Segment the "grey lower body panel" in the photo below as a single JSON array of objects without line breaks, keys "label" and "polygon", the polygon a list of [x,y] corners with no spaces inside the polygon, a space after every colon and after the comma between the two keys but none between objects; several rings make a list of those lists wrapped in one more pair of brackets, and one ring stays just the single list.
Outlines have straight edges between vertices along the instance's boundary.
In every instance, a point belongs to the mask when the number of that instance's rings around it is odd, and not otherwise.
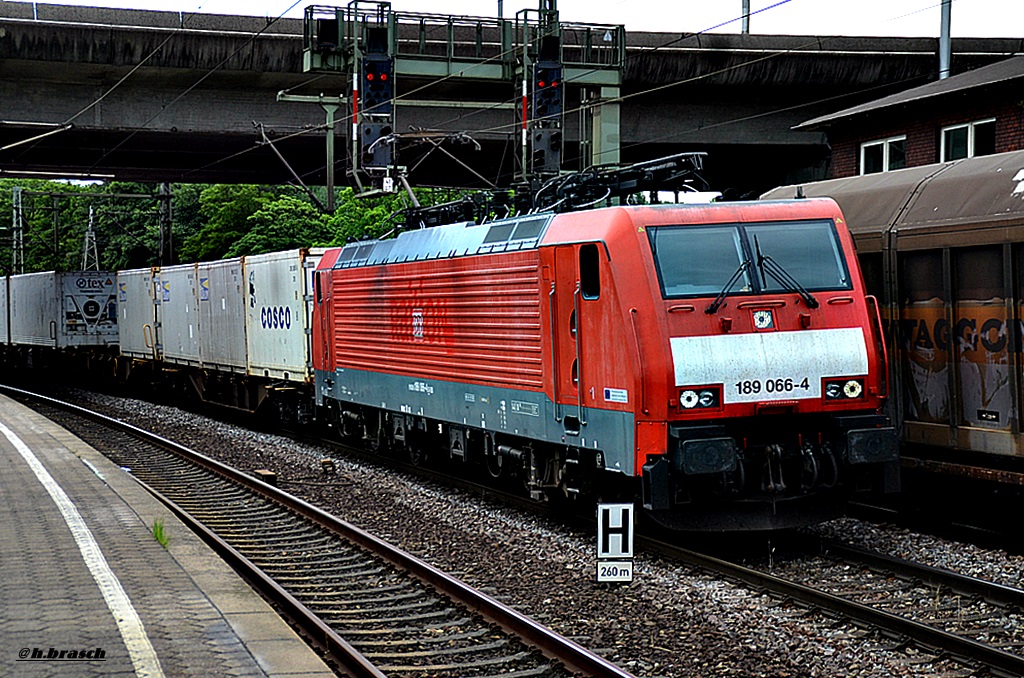
[{"label": "grey lower body panel", "polygon": [[554,403],[542,392],[459,383],[358,370],[340,369],[333,373],[316,371],[317,404],[330,400],[382,409],[516,437],[603,451],[606,469],[634,475],[634,438],[635,426],[633,413],[587,408],[583,417],[579,417],[576,406],[561,406],[560,414],[581,419],[578,432],[567,430],[564,419],[556,420]]}]

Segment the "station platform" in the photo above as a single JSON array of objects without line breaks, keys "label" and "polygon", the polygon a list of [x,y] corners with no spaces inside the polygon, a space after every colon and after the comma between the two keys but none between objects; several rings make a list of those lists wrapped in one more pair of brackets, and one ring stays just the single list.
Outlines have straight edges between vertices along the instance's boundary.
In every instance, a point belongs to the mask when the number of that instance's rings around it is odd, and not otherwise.
[{"label": "station platform", "polygon": [[[325,677],[336,675],[247,584],[132,477],[69,432],[13,400],[0,395],[0,676],[266,676]],[[169,539],[165,547],[155,539],[153,525],[160,520]]]}]

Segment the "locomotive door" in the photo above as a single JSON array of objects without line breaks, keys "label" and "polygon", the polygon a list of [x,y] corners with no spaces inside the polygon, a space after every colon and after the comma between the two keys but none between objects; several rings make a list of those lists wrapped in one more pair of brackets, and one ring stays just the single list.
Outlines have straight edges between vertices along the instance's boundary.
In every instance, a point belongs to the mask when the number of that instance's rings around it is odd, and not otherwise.
[{"label": "locomotive door", "polygon": [[332,282],[330,278],[330,269],[319,271],[314,272],[314,286],[315,306],[314,321],[319,323],[318,332],[314,331],[314,337],[320,340],[313,342],[312,351],[313,367],[330,372],[334,371],[332,347],[332,334],[330,324],[330,290]]},{"label": "locomotive door", "polygon": [[577,248],[572,246],[556,248],[554,273],[551,291],[551,328],[554,374],[555,418],[562,422],[567,433],[573,435],[578,434],[582,426],[586,425],[586,417],[582,399],[583,366],[582,361],[583,339],[580,332],[580,283]]}]

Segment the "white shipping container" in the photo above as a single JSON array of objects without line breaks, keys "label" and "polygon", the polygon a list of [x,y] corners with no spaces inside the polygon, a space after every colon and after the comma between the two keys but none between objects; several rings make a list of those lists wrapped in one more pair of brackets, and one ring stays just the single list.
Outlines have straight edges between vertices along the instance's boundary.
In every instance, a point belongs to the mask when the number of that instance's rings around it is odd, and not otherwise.
[{"label": "white shipping container", "polygon": [[0,278],[0,301],[3,305],[3,310],[0,314],[0,344],[5,345],[10,343],[9,324],[9,320],[10,302],[8,294],[9,287],[7,275]]},{"label": "white shipping container", "polygon": [[117,314],[115,288],[116,274],[108,272],[85,271],[64,273],[46,272],[11,276],[8,281],[10,334],[12,343],[62,348],[74,346],[97,346],[118,344]]},{"label": "white shipping container", "polygon": [[152,268],[119,271],[117,277],[119,321],[118,326],[121,355],[149,359],[159,359],[160,353],[158,292],[159,288],[159,269]]},{"label": "white shipping container", "polygon": [[325,249],[318,248],[310,250],[294,250],[244,257],[246,288],[245,317],[248,352],[248,374],[255,376],[301,382],[311,379],[310,331],[313,300],[313,274]]},{"label": "white shipping container", "polygon": [[196,264],[185,264],[160,268],[157,292],[160,321],[159,341],[162,348],[164,360],[168,362],[197,365],[201,362],[199,344],[199,324]]},{"label": "white shipping container", "polygon": [[245,371],[246,359],[245,299],[241,258],[197,263],[198,287],[199,334],[199,350],[203,366],[222,371]]}]

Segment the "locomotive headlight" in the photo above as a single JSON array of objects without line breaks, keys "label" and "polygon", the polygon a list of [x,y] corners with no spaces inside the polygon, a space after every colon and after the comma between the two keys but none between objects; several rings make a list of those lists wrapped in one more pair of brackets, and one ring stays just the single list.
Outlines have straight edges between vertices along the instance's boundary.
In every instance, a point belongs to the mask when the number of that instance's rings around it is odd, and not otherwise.
[{"label": "locomotive headlight", "polygon": [[855,400],[861,398],[864,393],[864,378],[858,378],[850,379],[848,378],[832,379],[824,382],[824,392],[825,400],[830,402],[850,400]]},{"label": "locomotive headlight", "polygon": [[863,385],[857,380],[849,380],[843,387],[843,392],[846,397],[852,399],[859,398],[863,392]]},{"label": "locomotive headlight", "polygon": [[696,386],[692,387],[685,387],[679,391],[679,397],[678,401],[681,409],[688,410],[720,409],[721,404],[721,392],[719,387],[713,386]]}]

